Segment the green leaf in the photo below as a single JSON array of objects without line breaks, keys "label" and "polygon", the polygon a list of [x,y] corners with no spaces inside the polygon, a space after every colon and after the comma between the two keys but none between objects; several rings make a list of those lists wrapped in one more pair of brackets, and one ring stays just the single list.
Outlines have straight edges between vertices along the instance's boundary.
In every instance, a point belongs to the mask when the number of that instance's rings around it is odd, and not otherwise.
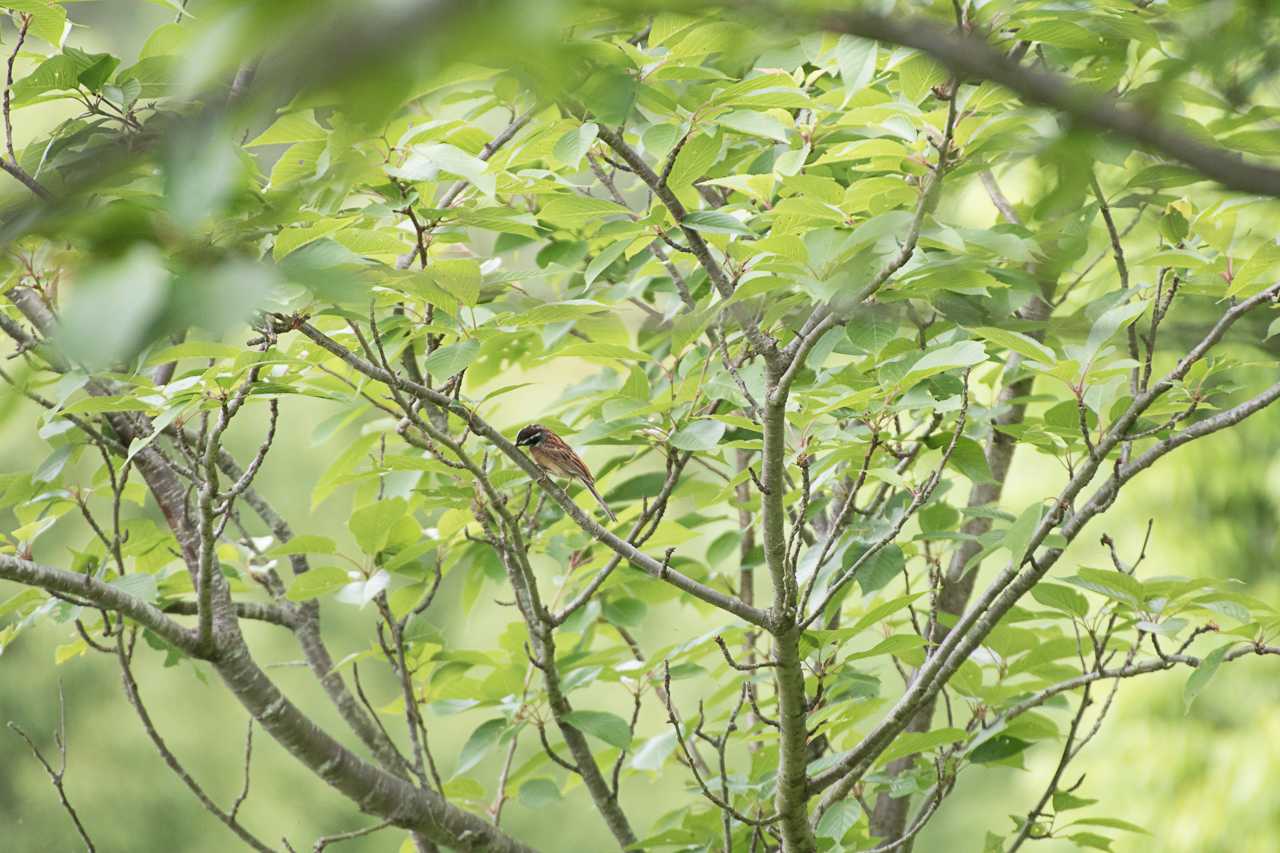
[{"label": "green leaf", "polygon": [[560,801],[561,797],[560,789],[553,780],[545,778],[535,778],[521,784],[517,796],[522,805],[531,809],[541,809]]},{"label": "green leaf", "polygon": [[1275,283],[1277,267],[1280,267],[1280,245],[1269,239],[1259,247],[1235,273],[1227,290],[1226,296],[1245,298],[1252,296]]},{"label": "green leaf", "polygon": [[588,265],[584,273],[585,284],[590,287],[595,281],[613,262],[619,258],[631,243],[631,239],[624,239],[613,243],[597,254]]},{"label": "green leaf", "polygon": [[482,275],[479,262],[473,259],[434,259],[426,272],[440,287],[464,305],[473,306],[477,304],[482,282]]},{"label": "green leaf", "polygon": [[376,501],[354,511],[348,521],[348,526],[362,552],[369,555],[375,555],[386,547],[395,525],[403,519],[408,511],[407,502],[402,498]]},{"label": "green leaf", "polygon": [[346,571],[335,567],[327,566],[325,567],[314,567],[309,571],[295,578],[287,590],[286,597],[292,601],[305,601],[337,590],[352,582]]},{"label": "green leaf", "polygon": [[600,711],[576,710],[564,715],[563,722],[606,743],[624,750],[629,748],[631,741],[630,727],[627,721],[612,713]]},{"label": "green leaf", "polygon": [[1094,833],[1085,832],[1072,834],[1068,837],[1077,847],[1107,851],[1111,851],[1111,839],[1107,837]]},{"label": "green leaf", "polygon": [[1057,360],[1056,354],[1046,346],[1027,335],[1019,332],[991,327],[977,327],[969,329],[972,333],[1003,347],[1038,362],[1048,365],[1053,365]]},{"label": "green leaf", "polygon": [[627,120],[636,99],[638,84],[637,79],[620,68],[603,68],[591,76],[579,89],[576,94],[583,104],[600,123],[611,126],[623,124]]},{"label": "green leaf", "polygon": [[1020,753],[1029,747],[1031,743],[1021,739],[1007,735],[998,735],[981,743],[968,754],[969,761],[976,764],[983,764],[1003,761]]},{"label": "green leaf", "polygon": [[714,569],[730,561],[734,554],[740,547],[742,540],[742,535],[737,531],[730,530],[723,533],[711,542],[707,550],[707,563]]},{"label": "green leaf", "polygon": [[112,55],[104,53],[91,54],[73,47],[64,47],[63,52],[72,62],[76,69],[77,81],[80,85],[92,92],[97,93],[119,64],[120,60]]},{"label": "green leaf", "polygon": [[1065,19],[1045,19],[1027,25],[1019,31],[1019,37],[1031,42],[1041,42],[1045,44],[1074,49],[1098,51],[1102,46],[1102,38],[1084,27]]},{"label": "green leaf", "polygon": [[1067,580],[1117,600],[1122,601],[1136,608],[1141,606],[1145,599],[1142,583],[1130,575],[1110,569],[1104,570],[1082,567],[1078,572],[1077,578],[1068,578]]},{"label": "green leaf", "polygon": [[982,447],[978,442],[970,438],[961,436],[958,440],[949,461],[951,467],[955,469],[975,484],[992,483],[994,479]]},{"label": "green leaf", "polygon": [[1140,834],[1151,835],[1150,831],[1136,824],[1121,819],[1102,817],[1080,818],[1072,823],[1076,825],[1084,825],[1097,826]]},{"label": "green leaf", "polygon": [[410,155],[400,167],[387,167],[387,174],[408,181],[436,181],[441,171],[467,180],[488,196],[492,196],[496,188],[496,178],[488,172],[488,163],[452,145],[443,143],[413,145]]},{"label": "green leaf", "polygon": [[925,641],[922,637],[912,634],[896,634],[886,638],[868,650],[851,654],[847,656],[846,660],[850,661],[888,655],[898,655],[903,652],[914,650],[925,645]]},{"label": "green leaf", "polygon": [[1026,552],[1039,525],[1043,514],[1043,507],[1039,504],[1033,504],[1025,509],[1008,529],[1003,534],[1000,545],[1009,551],[1015,567],[1020,566],[1026,556]]},{"label": "green leaf", "polygon": [[706,452],[715,448],[726,431],[726,426],[723,422],[707,419],[692,421],[671,435],[669,442],[672,446],[682,450],[697,452]]},{"label": "green leaf", "polygon": [[253,147],[277,144],[288,144],[307,141],[324,141],[327,137],[327,131],[316,123],[312,116],[312,112],[308,111],[289,113],[280,117],[269,127],[252,141],[246,143],[246,147]]},{"label": "green leaf", "polygon": [[567,300],[562,302],[543,304],[513,316],[508,321],[511,325],[519,327],[538,326],[575,320],[608,309],[608,305],[590,300]]},{"label": "green leaf", "polygon": [[52,0],[7,0],[2,6],[14,12],[32,15],[29,33],[36,36],[55,48],[60,47],[66,30],[67,20],[66,10],[60,5]]},{"label": "green leaf", "polygon": [[721,148],[721,140],[717,135],[698,134],[691,137],[685,144],[676,157],[667,181],[669,187],[676,190],[689,186],[704,176],[717,161]]},{"label": "green leaf", "polygon": [[93,366],[104,367],[131,357],[146,344],[148,331],[161,314],[168,296],[170,278],[162,256],[152,244],[138,243],[129,253],[118,259],[91,266],[78,277],[73,297],[65,310],[58,338],[63,350],[73,359]]},{"label": "green leaf", "polygon": [[917,53],[901,63],[897,67],[899,82],[904,96],[913,104],[918,104],[933,86],[943,83],[947,77],[946,71],[925,54]]},{"label": "green leaf", "polygon": [[780,142],[787,142],[787,127],[777,119],[767,113],[748,111],[736,111],[723,116],[718,120],[718,124],[741,133],[768,138]]},{"label": "green leaf", "polygon": [[681,220],[681,224],[701,233],[723,234],[754,237],[754,233],[733,216],[717,211],[697,211],[688,214]]},{"label": "green leaf", "polygon": [[877,45],[874,41],[841,34],[833,51],[839,69],[844,92],[844,100],[846,104],[851,96],[865,87],[871,82],[875,75],[877,58]]},{"label": "green leaf", "polygon": [[565,133],[555,145],[553,153],[557,160],[570,166],[577,167],[596,139],[599,131],[599,126],[593,122],[588,122]]},{"label": "green leaf", "polygon": [[1191,674],[1185,684],[1183,697],[1185,713],[1189,713],[1196,698],[1208,685],[1213,678],[1228,652],[1235,643],[1228,643],[1215,649],[1205,656]]},{"label": "green leaf", "polygon": [[823,814],[814,831],[818,837],[830,839],[838,843],[857,823],[863,813],[857,800],[850,797],[836,802]]},{"label": "green leaf", "polygon": [[869,355],[878,355],[888,343],[896,338],[899,327],[898,320],[885,317],[869,316],[864,319],[859,318],[852,321],[846,326],[846,335],[855,348]]},{"label": "green leaf", "polygon": [[672,753],[676,746],[674,731],[666,731],[648,739],[632,754],[630,765],[633,769],[653,771],[661,770],[667,759]]},{"label": "green leaf", "polygon": [[648,608],[644,601],[634,598],[618,598],[607,600],[602,607],[603,616],[611,623],[625,627],[637,627],[643,624]]},{"label": "green leaf", "polygon": [[1036,584],[1031,591],[1032,597],[1038,602],[1043,605],[1080,618],[1087,616],[1089,609],[1088,601],[1083,595],[1068,587],[1043,581]]},{"label": "green leaf", "polygon": [[[856,578],[864,596],[873,594],[901,575],[905,562],[905,557],[900,547],[891,543],[881,548],[859,568]],[[862,549],[850,548],[845,554],[845,562],[851,565],[854,559],[861,554]]]},{"label": "green leaf", "polygon": [[945,727],[926,732],[909,732],[899,735],[877,760],[877,765],[882,765],[901,757],[931,750],[938,747],[964,740],[968,734],[961,728]]},{"label": "green leaf", "polygon": [[438,380],[442,380],[455,375],[468,367],[479,353],[481,343],[473,338],[459,343],[442,347],[429,355],[424,362],[427,373]]},{"label": "green leaf", "polygon": [[1146,311],[1148,303],[1142,300],[1133,301],[1117,306],[1106,311],[1096,320],[1090,330],[1081,361],[1087,363],[1094,359],[1104,343],[1121,330],[1127,327]]},{"label": "green leaf", "polygon": [[630,213],[627,209],[613,201],[577,195],[558,195],[545,202],[537,216],[551,224],[570,229],[578,229],[590,222],[594,222],[609,216]]},{"label": "green leaf", "polygon": [[903,380],[904,385],[912,385],[926,378],[948,370],[970,367],[984,362],[987,356],[983,343],[976,341],[959,341],[946,346],[931,350],[913,364]]},{"label": "green leaf", "polygon": [[312,535],[300,535],[278,544],[264,552],[263,556],[271,558],[300,554],[331,554],[336,552],[336,545],[333,540],[327,537]]},{"label": "green leaf", "polygon": [[496,742],[507,727],[507,721],[502,718],[496,718],[484,722],[474,730],[465,743],[460,753],[458,763],[453,773],[452,778],[460,776],[477,765]]},{"label": "green leaf", "polygon": [[153,603],[157,600],[157,579],[155,575],[140,573],[133,573],[110,580],[110,585],[144,602]]}]

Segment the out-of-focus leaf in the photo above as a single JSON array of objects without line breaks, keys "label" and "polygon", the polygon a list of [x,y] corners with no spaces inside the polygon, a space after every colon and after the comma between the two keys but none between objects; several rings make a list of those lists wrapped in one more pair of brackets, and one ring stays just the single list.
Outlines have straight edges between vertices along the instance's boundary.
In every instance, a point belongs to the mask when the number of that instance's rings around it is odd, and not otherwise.
[{"label": "out-of-focus leaf", "polygon": [[507,721],[502,718],[495,718],[485,722],[475,729],[464,744],[461,751],[458,762],[453,774],[455,778],[465,773],[477,765],[497,741],[499,737],[507,727]]},{"label": "out-of-focus leaf", "polygon": [[157,249],[147,245],[139,245],[123,257],[91,267],[79,278],[74,296],[64,313],[58,342],[75,360],[94,366],[103,367],[130,357],[146,344],[149,331],[160,318],[169,292],[169,274]]},{"label": "out-of-focus leaf", "polygon": [[575,710],[563,716],[564,722],[583,732],[621,749],[629,748],[631,741],[631,732],[627,721],[616,715],[608,712],[585,710]]}]

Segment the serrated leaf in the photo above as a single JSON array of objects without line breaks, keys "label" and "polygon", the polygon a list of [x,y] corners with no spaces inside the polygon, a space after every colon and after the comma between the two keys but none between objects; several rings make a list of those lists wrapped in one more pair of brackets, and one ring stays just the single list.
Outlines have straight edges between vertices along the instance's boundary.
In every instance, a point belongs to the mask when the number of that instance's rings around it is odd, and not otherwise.
[{"label": "serrated leaf", "polygon": [[717,135],[697,134],[689,139],[677,155],[668,177],[668,186],[675,190],[689,186],[704,176],[716,162],[721,148],[721,140]]},{"label": "serrated leaf", "polygon": [[679,449],[694,452],[702,452],[709,451],[717,446],[726,429],[726,425],[722,422],[708,419],[701,419],[690,423],[681,428],[671,435],[669,441],[671,445]]},{"label": "serrated leaf", "polygon": [[904,385],[914,384],[925,378],[950,370],[973,366],[986,360],[987,355],[983,343],[976,341],[961,341],[929,351],[914,363],[904,378]]},{"label": "serrated leaf", "polygon": [[688,214],[681,220],[681,224],[701,233],[725,234],[732,235],[754,237],[754,233],[737,219],[727,214],[717,211],[697,211]]},{"label": "serrated leaf", "polygon": [[149,603],[154,603],[157,598],[157,579],[155,575],[140,573],[133,573],[111,580],[110,585],[136,598]]},{"label": "serrated leaf", "polygon": [[487,172],[488,166],[486,162],[446,142],[414,145],[404,163],[400,167],[389,166],[386,170],[391,176],[410,181],[435,181],[441,171],[469,181],[487,196],[492,196],[496,188],[496,178]]},{"label": "serrated leaf", "polygon": [[1035,361],[1048,365],[1054,364],[1057,360],[1056,354],[1046,346],[1027,335],[1019,332],[991,327],[974,327],[969,330],[974,334],[1012,351],[1017,352]]},{"label": "serrated leaf", "polygon": [[29,33],[38,37],[55,48],[61,47],[66,30],[67,20],[66,10],[60,5],[52,0],[9,0],[1,5],[8,10],[33,16],[32,17]]},{"label": "serrated leaf", "polygon": [[464,259],[443,259],[433,260],[426,272],[438,285],[463,305],[472,306],[477,305],[482,281],[482,275],[478,260]]},{"label": "serrated leaf", "polygon": [[425,360],[424,365],[428,374],[434,378],[441,380],[454,376],[468,367],[480,351],[480,342],[474,339],[470,339],[459,343],[442,347],[431,353]]},{"label": "serrated leaf", "polygon": [[818,837],[830,839],[838,843],[857,823],[862,814],[862,810],[857,800],[850,797],[836,802],[823,814],[814,831]]},{"label": "serrated leaf", "polygon": [[539,211],[538,217],[554,225],[572,229],[580,228],[590,222],[595,222],[607,216],[630,213],[627,209],[613,201],[577,195],[557,195],[546,202]]},{"label": "serrated leaf", "polygon": [[945,70],[924,53],[917,53],[898,65],[897,70],[900,86],[904,96],[913,104],[918,104],[933,86],[943,83],[948,75]]},{"label": "serrated leaf", "polygon": [[557,142],[553,150],[554,156],[561,162],[576,168],[592,145],[597,137],[600,128],[595,122],[587,122],[577,128],[572,129],[565,133]]}]

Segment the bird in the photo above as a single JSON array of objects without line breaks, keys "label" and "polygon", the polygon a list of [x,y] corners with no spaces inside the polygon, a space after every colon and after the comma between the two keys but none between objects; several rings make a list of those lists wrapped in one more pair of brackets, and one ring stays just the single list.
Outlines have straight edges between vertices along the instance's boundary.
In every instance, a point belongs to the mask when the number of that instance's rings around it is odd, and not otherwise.
[{"label": "bird", "polygon": [[521,429],[517,435],[516,446],[528,448],[533,461],[547,472],[581,482],[596,500],[610,519],[616,521],[617,517],[596,489],[594,479],[588,467],[569,445],[552,430],[539,424],[530,424]]}]

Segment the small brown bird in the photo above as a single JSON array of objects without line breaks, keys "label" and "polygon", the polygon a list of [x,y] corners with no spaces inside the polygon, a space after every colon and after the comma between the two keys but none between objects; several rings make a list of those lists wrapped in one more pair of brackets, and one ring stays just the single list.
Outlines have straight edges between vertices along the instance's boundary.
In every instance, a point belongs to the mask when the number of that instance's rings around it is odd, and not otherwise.
[{"label": "small brown bird", "polygon": [[516,446],[527,447],[533,460],[547,472],[581,482],[597,501],[611,520],[616,521],[616,517],[597,490],[593,476],[581,458],[553,431],[539,424],[532,424],[521,429],[516,438]]}]

